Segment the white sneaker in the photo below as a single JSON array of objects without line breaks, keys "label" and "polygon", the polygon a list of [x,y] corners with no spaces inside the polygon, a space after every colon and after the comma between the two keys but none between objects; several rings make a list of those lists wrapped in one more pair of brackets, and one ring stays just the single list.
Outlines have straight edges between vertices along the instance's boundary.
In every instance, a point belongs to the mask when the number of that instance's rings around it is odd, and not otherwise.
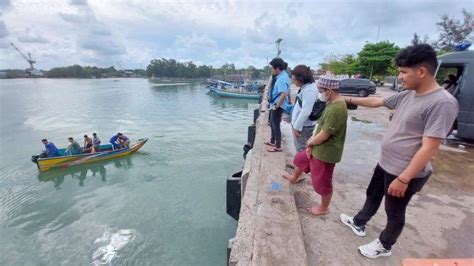
[{"label": "white sneaker", "polygon": [[361,254],[366,257],[374,259],[375,258],[382,256],[387,257],[391,255],[391,250],[389,250],[385,249],[379,240],[378,238],[370,243],[365,245],[363,245],[358,248]]},{"label": "white sneaker", "polygon": [[343,213],[343,214],[340,215],[340,220],[346,225],[351,228],[354,233],[358,236],[364,237],[366,234],[365,227],[363,226],[357,226],[354,224],[353,217],[347,215]]}]

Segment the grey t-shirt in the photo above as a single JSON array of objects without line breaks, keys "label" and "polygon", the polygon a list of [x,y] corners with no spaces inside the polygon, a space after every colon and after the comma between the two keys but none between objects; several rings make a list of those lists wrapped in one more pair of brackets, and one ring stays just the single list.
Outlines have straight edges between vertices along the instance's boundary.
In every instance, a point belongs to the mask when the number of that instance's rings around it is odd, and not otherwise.
[{"label": "grey t-shirt", "polygon": [[[457,116],[459,108],[458,101],[450,94],[441,88],[426,94],[418,95],[412,90],[407,90],[384,99],[384,104],[387,108],[396,110],[383,139],[381,153],[380,166],[390,174],[398,176],[405,170],[416,153],[422,147],[422,139],[424,136],[444,139],[450,131]],[[414,177],[418,178],[425,177],[432,172],[432,168],[431,163],[428,163],[424,170]]]}]

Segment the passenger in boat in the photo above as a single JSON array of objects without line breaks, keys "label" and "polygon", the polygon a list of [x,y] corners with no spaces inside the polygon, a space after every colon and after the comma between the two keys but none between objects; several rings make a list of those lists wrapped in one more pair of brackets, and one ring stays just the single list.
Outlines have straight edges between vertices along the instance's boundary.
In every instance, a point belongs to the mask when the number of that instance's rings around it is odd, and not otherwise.
[{"label": "passenger in boat", "polygon": [[84,135],[84,140],[83,153],[91,153],[93,149],[93,142],[92,138],[88,137],[88,135]]},{"label": "passenger in boat", "polygon": [[65,154],[68,155],[73,155],[80,154],[82,153],[82,149],[77,141],[76,141],[71,137],[69,137],[68,140],[70,143],[66,149]]},{"label": "passenger in boat", "polygon": [[93,145],[95,152],[99,152],[100,150],[100,144],[101,142],[99,138],[98,138],[96,133],[93,133]]},{"label": "passenger in boat", "polygon": [[109,141],[112,145],[114,150],[115,149],[119,149],[120,147],[119,140],[118,142],[119,135],[123,135],[120,133],[115,134],[117,135],[112,136],[110,140]]},{"label": "passenger in boat", "polygon": [[118,133],[119,136],[118,141],[121,149],[122,148],[128,148],[129,146],[130,141],[129,138],[121,133]]},{"label": "passenger in boat", "polygon": [[52,142],[48,142],[47,139],[43,139],[42,141],[43,145],[44,143],[45,149],[43,152],[44,155],[46,155],[46,157],[54,157],[59,156],[59,153],[57,147]]}]

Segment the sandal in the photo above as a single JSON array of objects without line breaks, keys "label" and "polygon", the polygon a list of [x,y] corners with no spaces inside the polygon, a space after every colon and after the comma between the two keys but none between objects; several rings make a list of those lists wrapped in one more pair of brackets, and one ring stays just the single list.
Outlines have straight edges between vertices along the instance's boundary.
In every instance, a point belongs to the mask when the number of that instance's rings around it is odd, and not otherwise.
[{"label": "sandal", "polygon": [[266,150],[269,152],[283,152],[283,150],[284,149],[280,148],[273,147],[273,148]]},{"label": "sandal", "polygon": [[270,146],[274,147],[276,145],[270,142],[266,141],[265,143],[264,141],[264,144]]}]

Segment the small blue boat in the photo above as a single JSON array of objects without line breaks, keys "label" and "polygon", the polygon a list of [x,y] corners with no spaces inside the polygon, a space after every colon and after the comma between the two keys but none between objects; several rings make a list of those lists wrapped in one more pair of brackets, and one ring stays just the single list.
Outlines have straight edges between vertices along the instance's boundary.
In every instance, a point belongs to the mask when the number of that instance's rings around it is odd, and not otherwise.
[{"label": "small blue boat", "polygon": [[235,98],[254,99],[259,99],[261,95],[257,93],[248,92],[229,91],[212,88],[213,89],[210,89],[211,94],[214,94],[221,97]]},{"label": "small blue boat", "polygon": [[209,86],[208,84],[207,88],[209,89],[209,93],[221,97],[233,98],[252,99],[259,99],[260,95],[257,90],[250,91],[244,86],[239,87],[231,83],[219,80],[213,79],[208,79]]}]

